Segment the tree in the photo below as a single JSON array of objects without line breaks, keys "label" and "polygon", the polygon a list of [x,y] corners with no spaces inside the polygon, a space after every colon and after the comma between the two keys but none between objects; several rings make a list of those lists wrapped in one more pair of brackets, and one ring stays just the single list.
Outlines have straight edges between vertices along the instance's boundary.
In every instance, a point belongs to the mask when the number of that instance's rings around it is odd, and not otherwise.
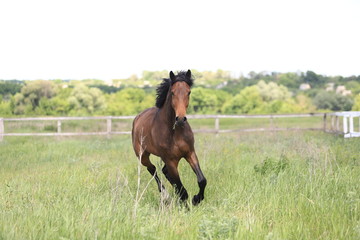
[{"label": "tree", "polygon": [[100,89],[103,93],[107,93],[109,94],[114,93],[120,90],[120,88],[112,86],[110,86],[103,84],[97,84],[93,85],[89,85],[90,88],[96,88]]},{"label": "tree", "polygon": [[360,94],[358,94],[354,99],[354,104],[352,108],[353,111],[360,111]]},{"label": "tree", "polygon": [[0,95],[6,96],[7,95],[14,95],[19,92],[20,92],[23,84],[23,82],[19,81],[10,80],[8,81],[0,81]]},{"label": "tree", "polygon": [[41,80],[31,81],[27,82],[25,86],[21,88],[21,93],[15,94],[14,99],[14,110],[13,110],[15,114],[20,114],[29,113],[35,110],[39,105],[41,98],[49,98],[53,97],[56,93],[58,88],[53,82],[49,81]]},{"label": "tree", "polygon": [[239,94],[238,94],[234,96],[234,97],[224,104],[223,109],[222,107],[222,112],[226,113],[235,114],[248,113],[252,113],[256,112],[260,108],[263,103],[263,101],[258,88],[257,86],[252,86],[244,88]]},{"label": "tree", "polygon": [[323,109],[335,111],[347,111],[351,110],[353,103],[353,101],[351,97],[338,94],[337,94],[333,92],[321,91],[315,96],[314,101],[314,103],[318,109]]},{"label": "tree", "polygon": [[267,84],[262,80],[257,83],[259,84],[255,85],[258,87],[260,96],[262,97],[263,101],[281,100],[285,100],[291,97],[291,94],[285,86],[276,84],[275,82],[270,82]]},{"label": "tree", "polygon": [[298,108],[298,109],[295,111],[300,113],[303,112],[315,112],[316,108],[313,104],[311,99],[308,97],[304,95],[300,94],[301,95],[297,95],[295,99],[295,102]]},{"label": "tree", "polygon": [[152,95],[146,94],[143,89],[135,88],[126,88],[112,95],[108,95],[107,100],[108,103],[106,111],[108,114],[115,115],[127,115],[136,114],[147,108],[154,106],[155,102],[155,97]]},{"label": "tree", "polygon": [[279,85],[273,82],[266,83],[266,82],[262,80],[257,83],[259,84],[247,87],[242,90],[230,100],[225,103],[222,109],[224,113],[240,114],[241,113],[260,113],[264,114],[273,113],[282,113],[305,112],[314,110],[314,107],[311,103],[310,99],[303,95],[294,99],[291,98],[291,94],[285,86]]},{"label": "tree", "polygon": [[71,93],[70,97],[68,99],[70,106],[71,112],[74,114],[93,114],[102,110],[105,109],[106,104],[104,95],[102,93],[98,88],[88,88],[87,86],[83,85],[79,85],[75,87]]},{"label": "tree", "polygon": [[72,90],[71,88],[63,88],[58,91],[56,96],[53,97],[49,99],[47,98],[41,98],[39,104],[39,105],[35,110],[36,114],[41,115],[68,115],[68,114],[71,109],[70,102],[69,104],[68,98],[70,97]]},{"label": "tree", "polygon": [[11,115],[12,111],[11,110],[11,106],[10,101],[5,101],[4,102],[3,97],[4,96],[0,95],[0,116],[4,116]]},{"label": "tree", "polygon": [[326,82],[326,80],[323,76],[319,75],[312,71],[307,71],[305,76],[303,76],[303,82],[309,83],[311,86],[312,87],[318,87],[322,85]]},{"label": "tree", "polygon": [[190,101],[189,112],[202,113],[217,113],[221,112],[221,108],[224,103],[230,96],[231,95],[226,92],[221,90],[210,89],[201,87],[197,87],[197,88],[192,89],[191,99]]},{"label": "tree", "polygon": [[360,93],[360,81],[350,81],[345,84],[346,88],[347,89],[352,91],[352,94],[356,95]]},{"label": "tree", "polygon": [[41,98],[49,98],[53,97],[56,93],[57,92],[57,88],[53,82],[49,81],[41,80],[37,80],[39,81],[31,81],[26,84],[22,89],[21,92],[23,95],[25,99],[25,101],[28,101],[32,103],[33,109],[38,106]]},{"label": "tree", "polygon": [[278,83],[287,87],[288,88],[294,89],[298,89],[300,84],[300,80],[299,76],[295,73],[283,73],[278,75]]}]

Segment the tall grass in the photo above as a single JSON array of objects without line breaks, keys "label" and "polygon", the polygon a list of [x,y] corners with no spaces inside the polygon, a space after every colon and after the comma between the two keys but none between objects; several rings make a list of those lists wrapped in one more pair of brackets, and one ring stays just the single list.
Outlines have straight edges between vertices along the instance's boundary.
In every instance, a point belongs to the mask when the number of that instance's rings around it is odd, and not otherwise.
[{"label": "tall grass", "polygon": [[[196,135],[196,147],[201,166],[208,181],[204,200],[199,206],[188,209],[179,204],[172,188],[160,173],[164,185],[170,193],[172,201],[167,205],[162,204],[155,182],[145,168],[141,169],[139,187],[137,161],[133,152],[129,136],[119,136],[109,139],[97,137],[79,138],[6,138],[0,145],[0,239],[360,239],[360,139],[346,139],[318,132],[271,133],[219,135]],[[195,174],[183,159],[179,164],[181,178],[191,197],[198,191]],[[159,171],[161,164],[159,158],[151,157]],[[135,197],[139,191],[145,193],[139,198]]]}]

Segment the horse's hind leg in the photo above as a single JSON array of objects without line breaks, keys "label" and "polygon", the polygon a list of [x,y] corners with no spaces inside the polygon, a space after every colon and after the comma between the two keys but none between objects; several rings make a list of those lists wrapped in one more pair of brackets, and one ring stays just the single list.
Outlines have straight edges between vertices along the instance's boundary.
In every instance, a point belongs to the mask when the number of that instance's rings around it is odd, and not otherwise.
[{"label": "horse's hind leg", "polygon": [[164,174],[169,181],[175,188],[176,194],[178,194],[180,198],[182,201],[186,201],[188,198],[188,194],[181,181],[180,178],[177,167],[178,165],[178,161],[164,161],[165,163],[165,165],[162,170]]},{"label": "horse's hind leg", "polygon": [[144,152],[141,156],[141,161],[142,165],[144,165],[152,176],[154,176],[155,179],[157,183],[159,192],[161,192],[165,190],[165,188],[161,182],[157,174],[156,167],[150,162],[149,155],[151,155],[147,152]]},{"label": "horse's hind leg", "polygon": [[168,181],[173,185],[175,184],[175,182],[174,184],[171,178],[170,178],[168,173],[168,169],[165,163],[164,166],[162,169],[162,171]]}]

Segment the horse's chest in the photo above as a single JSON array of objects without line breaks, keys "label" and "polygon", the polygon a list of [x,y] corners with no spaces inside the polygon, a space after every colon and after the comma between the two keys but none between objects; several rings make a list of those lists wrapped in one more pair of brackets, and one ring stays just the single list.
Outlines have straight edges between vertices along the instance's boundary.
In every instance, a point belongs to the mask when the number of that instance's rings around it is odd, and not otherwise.
[{"label": "horse's chest", "polygon": [[183,157],[190,151],[190,147],[188,143],[186,141],[180,140],[177,139],[176,141],[172,141],[162,142],[164,143],[160,146],[162,150],[160,151],[165,155],[170,156],[174,158],[179,158]]},{"label": "horse's chest", "polygon": [[171,152],[175,154],[176,155],[183,155],[189,152],[190,151],[189,146],[189,144],[187,142],[183,141],[178,141],[174,143],[171,148]]}]

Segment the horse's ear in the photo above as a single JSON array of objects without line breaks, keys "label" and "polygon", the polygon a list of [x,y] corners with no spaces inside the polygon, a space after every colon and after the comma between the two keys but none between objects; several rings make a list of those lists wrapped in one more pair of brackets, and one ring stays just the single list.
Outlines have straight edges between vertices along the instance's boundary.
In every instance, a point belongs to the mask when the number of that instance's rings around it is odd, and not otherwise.
[{"label": "horse's ear", "polygon": [[190,69],[189,69],[186,74],[186,77],[189,79],[191,79],[191,73]]},{"label": "horse's ear", "polygon": [[171,70],[169,74],[170,76],[171,82],[174,82],[176,79],[175,75]]}]

